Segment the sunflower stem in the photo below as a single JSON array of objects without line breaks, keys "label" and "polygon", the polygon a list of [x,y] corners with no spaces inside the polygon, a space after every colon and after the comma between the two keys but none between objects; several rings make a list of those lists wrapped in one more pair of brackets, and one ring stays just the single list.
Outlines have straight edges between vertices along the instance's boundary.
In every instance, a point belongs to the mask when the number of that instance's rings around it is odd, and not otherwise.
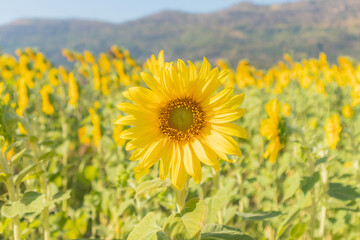
[{"label": "sunflower stem", "polygon": [[[311,215],[310,213],[311,219],[310,236],[312,240],[315,239],[316,218],[316,213],[317,209],[316,202],[316,195],[315,188],[314,186],[311,190],[311,196],[312,200],[311,209]],[[315,165],[310,153],[308,149],[306,150],[309,163],[309,168],[310,176],[312,176],[315,170]]]},{"label": "sunflower stem", "polygon": [[183,189],[179,190],[175,187],[174,187],[176,203],[177,209],[179,213],[183,208],[186,202],[186,198],[188,194],[189,186],[189,178],[186,179],[185,185]]},{"label": "sunflower stem", "polygon": [[[49,193],[46,180],[46,162],[42,163],[38,168],[39,171],[42,171],[42,173],[39,177],[40,187],[41,191],[44,195],[45,196],[44,201],[45,206],[49,200]],[[42,212],[43,218],[43,222],[44,240],[50,240],[50,236],[49,215],[49,207],[47,206],[43,208]],[[39,157],[39,153],[37,145],[31,141],[30,145],[34,153],[34,158],[36,163],[40,163]]]},{"label": "sunflower stem", "polygon": [[[320,223],[319,232],[319,236],[320,238],[324,238],[325,223],[326,217],[326,207],[324,202],[323,205],[321,208]],[[327,171],[325,166],[323,165],[325,164],[321,164],[322,180],[323,187],[324,189],[324,193],[328,192],[327,191]],[[323,195],[326,196],[326,194]],[[325,202],[325,199],[324,200]]]},{"label": "sunflower stem", "polygon": [[[6,185],[7,185],[8,190],[10,199],[11,202],[15,202],[18,200],[17,197],[15,187],[13,181],[13,176],[11,176],[8,180]],[[20,230],[20,222],[19,215],[16,215],[16,216],[12,218],[13,226],[14,240],[19,240],[21,239]]]},{"label": "sunflower stem", "polygon": [[[67,191],[68,179],[68,170],[67,166],[68,158],[68,148],[66,148],[63,154],[62,165],[63,163],[63,176],[62,180],[63,190],[65,192]],[[64,141],[66,141],[68,134],[67,127],[67,123],[66,125],[65,120],[62,124],[63,133],[63,137]],[[62,210],[65,212],[67,212],[67,200],[63,200],[62,203]]]},{"label": "sunflower stem", "polygon": [[[9,165],[8,161],[4,158],[2,154],[0,154],[0,168],[1,172],[10,173],[11,176],[6,180],[5,184],[8,191],[10,200],[12,203],[17,201],[18,199],[17,191],[14,184],[13,173],[13,169]],[[20,220],[19,215],[16,215],[16,216],[12,218],[13,228],[14,240],[21,240],[20,227]]]}]

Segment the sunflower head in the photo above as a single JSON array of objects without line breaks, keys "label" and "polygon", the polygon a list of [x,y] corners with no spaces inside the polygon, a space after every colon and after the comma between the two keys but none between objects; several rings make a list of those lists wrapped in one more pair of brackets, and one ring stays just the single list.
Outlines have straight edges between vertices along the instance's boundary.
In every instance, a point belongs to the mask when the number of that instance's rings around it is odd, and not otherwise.
[{"label": "sunflower head", "polygon": [[239,108],[244,98],[244,94],[238,95],[232,95],[233,89],[227,88],[215,93],[228,77],[229,70],[218,71],[218,68],[212,69],[205,57],[199,72],[193,63],[189,61],[187,66],[182,60],[178,60],[176,64],[164,62],[163,52],[160,52],[158,60],[153,56],[146,62],[151,74],[141,72],[141,76],[147,87],[131,87],[123,94],[134,103],[119,103],[118,108],[129,115],[119,117],[115,124],[133,126],[121,132],[120,137],[129,141],[126,146],[126,150],[135,150],[129,160],[141,160],[136,170],[148,169],[160,160],[159,169],[160,178],[164,180],[169,175],[174,186],[179,189],[183,188],[189,174],[198,184],[201,179],[201,164],[211,165],[216,171],[219,167],[218,158],[227,161],[231,161],[227,155],[241,155],[238,144],[231,136],[246,138],[247,134],[246,130],[232,123],[245,113],[244,109]]},{"label": "sunflower head", "polygon": [[340,134],[342,130],[342,128],[340,124],[340,118],[338,114],[334,114],[332,117],[328,118],[326,123],[324,127],[326,134],[326,140],[328,145],[331,149],[335,149],[337,144],[340,140]]},{"label": "sunflower head", "polygon": [[[264,154],[264,158],[269,158],[270,162],[275,162],[279,151],[281,150],[282,146],[286,145],[287,137],[287,131],[286,122],[284,118],[280,116],[281,103],[276,99],[272,99],[265,105],[265,109],[269,117],[266,119],[261,121],[260,126],[260,134],[270,140],[270,142],[266,151]],[[286,104],[283,105],[286,106]]]}]

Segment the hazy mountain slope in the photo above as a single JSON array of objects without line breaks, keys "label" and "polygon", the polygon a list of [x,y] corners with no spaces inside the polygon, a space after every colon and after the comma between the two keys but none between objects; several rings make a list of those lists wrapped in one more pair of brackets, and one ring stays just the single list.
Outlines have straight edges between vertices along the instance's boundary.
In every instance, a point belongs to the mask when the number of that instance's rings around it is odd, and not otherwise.
[{"label": "hazy mountain slope", "polygon": [[234,64],[241,58],[248,58],[255,66],[264,67],[272,65],[275,61],[279,60],[284,52],[291,52],[298,58],[305,57],[316,57],[321,50],[327,52],[331,60],[335,60],[337,55],[344,54],[356,57],[360,54],[360,0],[307,0],[298,2],[279,5],[265,6],[259,6],[247,3],[241,3],[230,8],[209,14],[189,14],[171,11],[162,12],[142,19],[122,24],[111,24],[93,21],[77,20],[51,20],[45,19],[17,21],[0,27],[0,46],[4,52],[13,52],[16,48],[28,46],[36,47],[45,52],[56,64],[64,61],[60,49],[65,47],[77,50],[90,49],[96,53],[108,49],[111,45],[116,44],[128,48],[135,57],[143,60],[153,53],[157,53],[160,49],[164,49],[168,60],[179,58],[200,59],[205,56],[212,60],[222,57],[228,59]]}]

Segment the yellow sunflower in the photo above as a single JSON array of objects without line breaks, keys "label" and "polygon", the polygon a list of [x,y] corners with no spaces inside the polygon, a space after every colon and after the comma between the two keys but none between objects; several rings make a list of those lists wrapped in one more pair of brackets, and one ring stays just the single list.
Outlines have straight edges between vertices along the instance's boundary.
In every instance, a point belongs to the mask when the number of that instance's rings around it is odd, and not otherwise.
[{"label": "yellow sunflower", "polygon": [[338,114],[334,114],[332,117],[328,118],[326,123],[324,127],[326,133],[326,137],[327,143],[331,149],[335,149],[337,144],[340,140],[340,135],[342,128],[340,124],[340,118]]},{"label": "yellow sunflower", "polygon": [[126,150],[135,150],[129,160],[141,160],[137,169],[148,169],[160,159],[159,176],[163,180],[170,174],[171,183],[180,191],[184,186],[189,174],[197,184],[201,179],[201,164],[212,166],[216,171],[219,167],[218,158],[231,162],[235,162],[229,159],[228,155],[242,156],[237,142],[231,136],[247,138],[247,133],[245,129],[231,122],[235,121],[245,114],[245,109],[239,108],[244,99],[244,94],[238,95],[232,95],[233,89],[227,88],[215,94],[216,90],[222,85],[229,75],[229,70],[219,72],[218,68],[212,69],[208,61],[204,58],[200,71],[196,70],[195,65],[189,61],[187,66],[181,59],[176,64],[164,62],[163,54],[161,51],[157,61],[154,56],[146,63],[152,74],[141,73],[141,76],[148,88],[142,87],[131,87],[123,95],[136,104],[124,103],[116,105],[120,110],[129,114],[118,118],[114,124],[134,126],[121,132],[120,137],[129,140]]},{"label": "yellow sunflower", "polygon": [[265,109],[269,117],[269,118],[261,121],[260,126],[260,134],[270,140],[270,142],[264,154],[264,158],[269,158],[270,162],[275,162],[278,154],[282,146],[281,144],[280,137],[284,132],[283,126],[282,122],[280,118],[280,111],[281,103],[276,99],[272,99],[265,105]]},{"label": "yellow sunflower", "polygon": [[353,116],[354,112],[353,108],[350,107],[352,106],[346,105],[342,108],[342,111],[343,115],[347,118],[351,118]]}]

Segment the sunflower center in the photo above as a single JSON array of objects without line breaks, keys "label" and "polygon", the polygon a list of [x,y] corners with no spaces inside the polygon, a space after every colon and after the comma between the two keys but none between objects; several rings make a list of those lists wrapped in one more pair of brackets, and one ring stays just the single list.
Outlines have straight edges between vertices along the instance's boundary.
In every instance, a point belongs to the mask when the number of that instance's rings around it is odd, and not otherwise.
[{"label": "sunflower center", "polygon": [[193,123],[193,113],[191,109],[184,107],[186,106],[180,106],[182,107],[172,109],[169,114],[169,125],[170,127],[181,131],[185,131],[189,129]]},{"label": "sunflower center", "polygon": [[171,101],[161,110],[159,118],[160,128],[163,134],[168,136],[171,139],[178,141],[182,141],[190,139],[191,137],[199,135],[204,123],[204,113],[198,103],[188,98],[178,99]]}]

